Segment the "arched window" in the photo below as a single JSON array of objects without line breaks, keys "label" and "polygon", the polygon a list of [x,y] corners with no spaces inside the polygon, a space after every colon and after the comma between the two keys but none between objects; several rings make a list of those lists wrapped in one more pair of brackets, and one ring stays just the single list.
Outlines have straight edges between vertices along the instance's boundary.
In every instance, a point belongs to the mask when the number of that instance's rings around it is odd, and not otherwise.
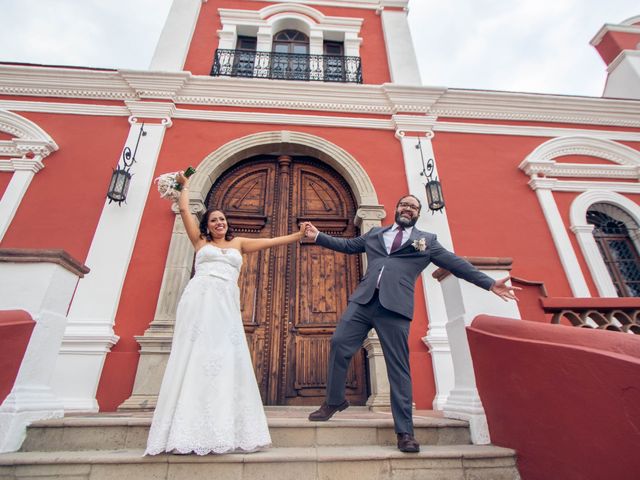
[{"label": "arched window", "polygon": [[594,238],[619,296],[640,296],[640,258],[636,244],[639,233],[638,225],[625,211],[613,205],[605,203],[594,203],[587,211],[587,222],[594,226],[593,233]]},{"label": "arched window", "polygon": [[271,68],[271,77],[278,79],[305,80],[309,79],[309,37],[303,33],[296,30],[283,30],[274,35],[273,41],[273,52]]}]

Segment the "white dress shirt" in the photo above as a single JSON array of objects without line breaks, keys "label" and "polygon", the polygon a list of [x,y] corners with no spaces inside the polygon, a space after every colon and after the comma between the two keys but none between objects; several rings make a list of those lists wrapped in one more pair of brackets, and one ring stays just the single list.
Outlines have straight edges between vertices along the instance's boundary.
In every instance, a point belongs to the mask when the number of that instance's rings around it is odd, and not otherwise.
[{"label": "white dress shirt", "polygon": [[[399,227],[397,223],[395,223],[390,229],[383,233],[383,237],[387,253],[390,253],[393,241],[397,233]],[[404,228],[401,246],[409,239],[413,229],[413,226],[408,227],[404,227]]]}]

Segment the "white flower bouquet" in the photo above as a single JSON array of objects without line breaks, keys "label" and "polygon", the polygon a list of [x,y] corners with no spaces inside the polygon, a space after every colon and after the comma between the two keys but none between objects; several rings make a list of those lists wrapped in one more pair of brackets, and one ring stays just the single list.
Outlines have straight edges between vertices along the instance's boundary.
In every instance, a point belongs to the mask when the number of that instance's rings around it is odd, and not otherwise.
[{"label": "white flower bouquet", "polygon": [[415,239],[412,243],[412,247],[413,245],[414,249],[421,252],[426,250],[427,246],[426,245],[426,241],[424,237],[421,238],[416,240]]},{"label": "white flower bouquet", "polygon": [[[154,181],[157,185],[159,194],[161,198],[167,198],[175,202],[179,199],[180,194],[182,187],[177,181],[178,172],[172,172],[163,174],[156,178]],[[184,176],[188,178],[195,172],[194,168],[190,166],[184,172]]]}]

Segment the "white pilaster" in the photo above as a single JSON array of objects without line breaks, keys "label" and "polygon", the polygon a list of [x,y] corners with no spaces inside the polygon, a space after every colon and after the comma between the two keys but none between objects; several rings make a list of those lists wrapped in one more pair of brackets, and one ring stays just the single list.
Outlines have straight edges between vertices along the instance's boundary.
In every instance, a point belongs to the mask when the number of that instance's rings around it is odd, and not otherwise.
[{"label": "white pilaster", "polygon": [[640,50],[623,50],[613,62],[607,68],[608,74],[603,97],[631,99],[640,99]]},{"label": "white pilaster", "polygon": [[14,172],[8,185],[4,193],[0,199],[0,242],[4,236],[35,174],[44,167],[41,157],[38,155],[32,159],[22,158],[9,159],[10,167]]},{"label": "white pilaster", "polygon": [[32,421],[63,416],[63,405],[51,387],[54,368],[65,329],[66,313],[79,277],[86,272],[86,268],[75,265],[69,269],[65,264],[68,258],[54,253],[47,258],[35,255],[22,255],[13,263],[11,256],[6,256],[0,264],[0,310],[20,309],[28,311],[36,323],[12,390],[0,407],[0,452],[17,451],[20,447],[26,434],[26,428]]},{"label": "white pilaster", "polygon": [[[130,261],[144,207],[152,182],[159,151],[168,121],[161,124],[144,124],[145,136],[140,137],[135,162],[131,168],[133,174],[126,202],[121,205],[105,202],[86,262],[92,273],[79,282],[68,316],[68,322],[53,380],[54,389],[64,403],[65,410],[96,411],[98,407],[95,396],[106,355],[119,338],[114,333],[113,326],[122,288]],[[133,122],[125,145],[133,152],[139,136],[141,125]],[[114,158],[114,168],[117,162]]]},{"label": "white pilaster", "polygon": [[[516,302],[512,301],[506,302],[495,295],[452,275],[448,275],[441,282],[448,318],[446,329],[450,344],[455,377],[454,387],[450,392],[443,407],[445,417],[465,420],[470,422],[471,439],[474,444],[490,444],[490,438],[486,418],[480,397],[477,390],[473,365],[466,332],[466,328],[478,314],[486,314],[518,319],[521,318]],[[508,270],[490,270],[484,272],[496,280],[510,275]]]},{"label": "white pilaster", "polygon": [[150,65],[150,70],[169,71],[182,71],[184,66],[191,41],[196,25],[200,11],[201,4],[207,0],[173,0],[166,22],[162,31]]},{"label": "white pilaster", "polygon": [[383,9],[381,13],[382,23],[389,67],[390,68],[391,80],[394,83],[404,85],[421,85],[421,81],[416,57],[407,19],[407,11]]},{"label": "white pilaster", "polygon": [[588,287],[565,226],[553,196],[552,191],[548,188],[544,188],[541,184],[545,179],[533,179],[530,184],[535,190],[552,237],[569,283],[573,296],[578,297],[591,297]]},{"label": "white pilaster", "polygon": [[[446,248],[453,251],[453,244],[446,209],[441,213],[431,214],[428,208],[425,187],[426,180],[420,173],[423,167],[420,150],[416,148],[419,139],[424,160],[435,159],[431,140],[433,136],[430,130],[434,120],[427,117],[402,117],[396,116],[395,120],[399,130],[397,136],[401,142],[409,193],[419,198],[423,206],[422,212],[417,224],[418,228],[436,234],[440,243]],[[438,281],[433,278],[432,274],[438,267],[431,265],[421,274],[429,321],[429,328],[423,340],[430,350],[436,391],[433,405],[433,409],[441,409],[454,383],[453,363],[446,328],[447,316],[443,294]],[[404,135],[409,131],[422,132],[419,137]],[[437,165],[434,161],[434,170],[433,175],[437,177]]]}]

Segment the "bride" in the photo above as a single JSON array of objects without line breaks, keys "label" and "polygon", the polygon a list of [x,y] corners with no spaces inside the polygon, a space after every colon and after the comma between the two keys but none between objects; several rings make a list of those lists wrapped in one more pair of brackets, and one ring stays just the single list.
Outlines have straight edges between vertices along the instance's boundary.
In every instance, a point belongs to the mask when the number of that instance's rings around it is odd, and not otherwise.
[{"label": "bride", "polygon": [[199,225],[189,211],[189,180],[181,171],[176,180],[183,186],[178,202],[180,214],[188,236],[195,248],[195,274],[186,287],[178,305],[172,346],[152,422],[145,454],[153,455],[165,452],[186,454],[193,452],[200,455],[238,451],[249,452],[271,445],[271,439],[241,320],[238,279],[242,262],[242,254],[299,241],[303,237],[306,224],[301,224],[299,232],[275,238],[241,238],[233,235],[222,210],[211,209],[206,212]]}]

